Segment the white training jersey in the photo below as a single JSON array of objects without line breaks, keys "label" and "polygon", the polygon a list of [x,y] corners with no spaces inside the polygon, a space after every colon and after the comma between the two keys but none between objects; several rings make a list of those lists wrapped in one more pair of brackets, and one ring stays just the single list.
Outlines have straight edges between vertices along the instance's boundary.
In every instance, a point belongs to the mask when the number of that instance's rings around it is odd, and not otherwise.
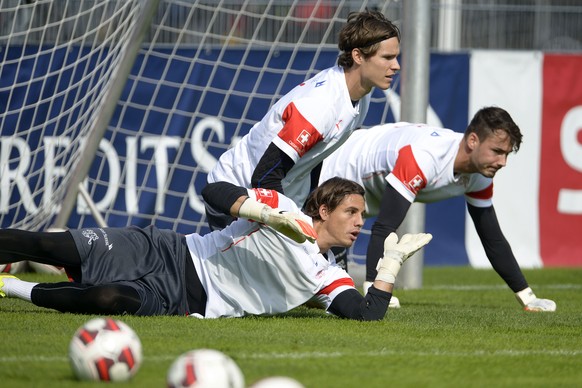
[{"label": "white training jersey", "polygon": [[380,202],[387,182],[412,203],[416,201],[426,203],[454,197],[464,194],[468,203],[478,207],[486,207],[492,204],[493,185],[492,180],[478,173],[468,174],[455,174],[453,170],[455,160],[463,134],[451,130],[424,125],[401,122],[376,126],[363,131],[358,130],[337,150],[323,162],[319,184],[332,177],[337,176],[359,182],[366,190],[366,216],[374,216],[378,214]]},{"label": "white training jersey", "polygon": [[[238,219],[222,230],[203,235],[193,234],[185,236],[196,270],[207,295],[205,318],[236,317],[247,315],[268,315],[286,312],[308,301],[315,302],[326,310],[338,294],[350,288],[355,288],[354,282],[347,272],[338,266],[331,251],[327,253],[328,258],[319,253],[319,248],[316,243],[307,242],[299,244],[261,223],[244,219]],[[272,190],[260,189],[249,189],[249,196],[274,208],[300,213],[299,208],[288,198]],[[305,215],[306,222],[312,223],[311,219]]]},{"label": "white training jersey", "polygon": [[242,187],[251,188],[251,177],[261,158],[272,141],[296,163],[282,181],[284,194],[302,206],[310,190],[310,171],[350,136],[354,129],[361,126],[368,110],[370,99],[368,94],[354,105],[350,98],[343,68],[338,66],[322,71],[312,78],[297,86],[275,103],[261,121],[255,124],[247,135],[242,138],[238,143],[221,155],[216,165],[208,175],[208,183],[226,181]]}]

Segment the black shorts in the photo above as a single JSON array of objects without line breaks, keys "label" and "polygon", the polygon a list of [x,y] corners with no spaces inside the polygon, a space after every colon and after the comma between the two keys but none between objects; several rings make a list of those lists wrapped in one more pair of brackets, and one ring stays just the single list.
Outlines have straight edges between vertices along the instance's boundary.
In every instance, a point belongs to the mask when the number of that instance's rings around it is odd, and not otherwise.
[{"label": "black shorts", "polygon": [[169,230],[161,230],[151,225],[143,229],[135,227],[121,228],[88,228],[70,231],[73,237],[81,258],[81,279],[73,279],[84,284],[99,285],[114,283],[127,285],[136,289],[143,303],[137,315],[185,315],[189,313],[185,276],[187,260],[192,261],[184,236]]}]

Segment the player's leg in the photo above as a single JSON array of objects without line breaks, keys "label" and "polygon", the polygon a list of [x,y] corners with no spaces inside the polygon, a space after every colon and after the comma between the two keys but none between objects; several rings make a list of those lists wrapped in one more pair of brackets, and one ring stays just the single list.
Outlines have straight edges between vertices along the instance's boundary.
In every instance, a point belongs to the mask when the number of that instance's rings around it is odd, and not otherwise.
[{"label": "player's leg", "polygon": [[72,282],[44,283],[36,283],[21,280],[13,276],[0,276],[0,292],[3,296],[17,298],[28,301],[40,307],[53,309],[63,312],[86,314],[103,314],[107,315],[138,314],[142,305],[142,299],[137,289],[127,284],[110,284],[93,286]]},{"label": "player's leg", "polygon": [[137,314],[142,304],[140,296],[136,289],[125,284],[112,284],[89,286],[84,284],[63,282],[64,283],[43,283],[39,284],[32,289],[31,298],[31,302],[40,307],[51,308],[63,312],[67,312],[85,314],[103,314],[108,315]]},{"label": "player's leg", "polygon": [[74,241],[70,233],[66,231],[62,232],[33,232],[15,229],[0,229],[0,264],[5,264],[25,260],[29,260],[45,264],[66,267],[79,267],[81,263],[80,257]]}]

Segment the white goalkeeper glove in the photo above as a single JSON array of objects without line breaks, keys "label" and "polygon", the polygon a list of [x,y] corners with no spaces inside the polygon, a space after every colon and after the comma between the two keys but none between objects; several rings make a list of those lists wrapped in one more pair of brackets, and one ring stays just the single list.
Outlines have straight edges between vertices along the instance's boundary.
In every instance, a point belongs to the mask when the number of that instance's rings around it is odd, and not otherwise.
[{"label": "white goalkeeper glove", "polygon": [[247,198],[243,203],[239,209],[239,216],[245,218],[262,222],[272,228],[288,237],[298,243],[302,243],[307,240],[313,243],[317,238],[317,234],[313,227],[301,217],[303,215],[282,211],[278,209],[274,209],[267,205],[259,202],[251,198]]},{"label": "white goalkeeper glove", "polygon": [[541,312],[552,312],[556,311],[556,304],[554,301],[547,299],[540,299],[536,297],[532,290],[529,287],[519,292],[515,293],[515,295],[518,301],[523,307],[524,311]]},{"label": "white goalkeeper glove", "polygon": [[410,234],[405,234],[398,242],[398,237],[396,233],[392,233],[384,240],[384,249],[383,258],[379,260],[376,268],[378,272],[375,280],[380,280],[385,282],[394,284],[399,271],[403,263],[416,252],[426,245],[432,239],[432,235],[428,233]]}]

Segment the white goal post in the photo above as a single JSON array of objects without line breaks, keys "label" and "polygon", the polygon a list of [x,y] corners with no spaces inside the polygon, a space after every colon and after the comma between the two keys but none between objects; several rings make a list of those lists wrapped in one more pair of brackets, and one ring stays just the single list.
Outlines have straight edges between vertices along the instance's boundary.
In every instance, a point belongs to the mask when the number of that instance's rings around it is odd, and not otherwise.
[{"label": "white goal post", "polygon": [[[158,1],[114,0],[29,1],[1,0],[0,5],[0,218],[1,228],[12,227],[33,230],[44,230],[55,225],[61,227],[154,225],[184,233],[208,232],[200,192],[206,181],[206,174],[222,152],[244,135],[280,96],[317,72],[337,63],[337,35],[350,12],[371,9],[379,10],[397,23],[401,16],[400,1],[256,0],[162,0]],[[365,126],[394,121],[389,94],[375,90]],[[363,244],[356,256],[362,258],[366,248]],[[144,40],[140,41],[140,29],[145,31]]]}]

